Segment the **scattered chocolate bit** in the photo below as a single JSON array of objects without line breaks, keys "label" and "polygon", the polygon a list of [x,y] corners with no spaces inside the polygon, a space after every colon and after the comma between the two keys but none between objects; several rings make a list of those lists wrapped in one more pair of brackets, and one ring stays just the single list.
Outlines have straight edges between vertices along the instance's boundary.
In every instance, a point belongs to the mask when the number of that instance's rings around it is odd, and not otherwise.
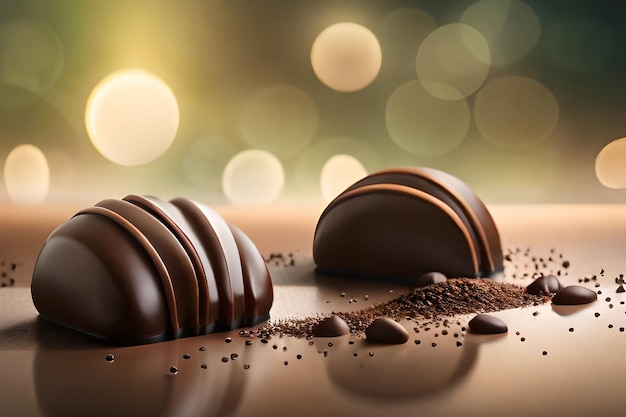
[{"label": "scattered chocolate bit", "polygon": [[562,263],[563,268],[568,268],[570,266],[570,262],[566,260]]},{"label": "scattered chocolate bit", "polygon": [[301,354],[297,354],[299,355],[296,355],[296,357],[298,360],[302,359],[302,355]]},{"label": "scattered chocolate bit", "polygon": [[317,337],[336,337],[345,335],[350,333],[350,328],[346,322],[340,316],[334,315],[320,321],[314,328],[313,335]]},{"label": "scattered chocolate bit", "polygon": [[463,345],[462,342],[458,341],[457,340],[456,345],[457,347],[461,347]]},{"label": "scattered chocolate bit", "polygon": [[574,332],[574,328],[572,327],[570,327],[569,330],[569,332]]},{"label": "scattered chocolate bit", "polygon": [[414,341],[416,345],[417,345],[421,344],[421,340],[417,339]]},{"label": "scattered chocolate bit", "polygon": [[106,361],[108,362],[112,362],[116,359],[115,358],[113,354],[107,354],[105,358]]},{"label": "scattered chocolate bit", "polygon": [[183,355],[183,358],[186,359],[190,359],[191,355],[187,353]]},{"label": "scattered chocolate bit", "polygon": [[229,358],[227,357],[222,357],[221,360],[224,364],[225,363],[229,361]]},{"label": "scattered chocolate bit", "polygon": [[548,352],[544,350],[542,353],[543,356],[545,356],[549,353]]},{"label": "scattered chocolate bit", "polygon": [[288,361],[284,361],[284,364],[285,366],[288,365]]},{"label": "scattered chocolate bit", "polygon": [[244,364],[243,368],[247,370],[248,369],[250,368],[250,365],[248,364]]},{"label": "scattered chocolate bit", "polygon": [[169,371],[170,371],[171,374],[176,374],[180,371],[179,370],[176,366],[171,366]]},{"label": "scattered chocolate bit", "polygon": [[200,348],[199,346],[199,351],[204,351],[207,349],[203,346],[201,346]]},{"label": "scattered chocolate bit", "polygon": [[231,353],[230,358],[232,360],[234,360],[238,358],[238,354],[236,353]]},{"label": "scattered chocolate bit", "polygon": [[378,317],[371,323],[365,331],[366,339],[370,342],[376,343],[397,344],[402,344],[407,342],[409,337],[408,331],[399,323],[387,317]]},{"label": "scattered chocolate bit", "polygon": [[468,322],[469,328],[472,333],[481,334],[495,334],[506,333],[508,330],[506,323],[499,318],[485,313],[477,315]]},{"label": "scattered chocolate bit", "polygon": [[249,346],[253,344],[254,343],[250,340],[246,340],[245,343],[245,345]]},{"label": "scattered chocolate bit", "polygon": [[626,288],[625,290],[624,285],[620,284],[617,289],[616,292],[618,293],[622,293],[626,292]]},{"label": "scattered chocolate bit", "polygon": [[231,337],[227,337],[226,339],[225,337],[225,341],[226,343],[230,343],[232,342],[232,338]]},{"label": "scattered chocolate bit", "polygon": [[[376,304],[360,310],[349,312],[338,312],[333,314],[344,320],[354,336],[361,336],[376,317],[385,317],[398,320],[409,318],[416,323],[425,322],[436,322],[452,316],[492,312],[543,303],[550,300],[549,296],[528,294],[523,286],[481,278],[451,278],[444,282],[414,289],[408,293],[384,303]],[[276,334],[304,337],[311,336],[319,323],[327,317],[318,316],[299,317],[270,320],[267,324],[252,331],[259,337]]]},{"label": "scattered chocolate bit", "polygon": [[369,355],[371,357],[375,356],[374,355],[374,352],[371,352],[370,350]]},{"label": "scattered chocolate bit", "polygon": [[600,316],[600,314],[601,313],[597,312],[595,313],[594,314],[594,315],[596,318]]},{"label": "scattered chocolate bit", "polygon": [[558,278],[554,275],[548,275],[546,276],[541,276],[533,281],[533,282],[526,287],[526,291],[530,294],[539,295],[548,295],[553,294],[563,287]]},{"label": "scattered chocolate bit", "polygon": [[200,368],[201,367],[203,369],[207,369],[208,367],[208,365],[206,364],[201,364]]},{"label": "scattered chocolate bit", "polygon": [[439,272],[429,272],[422,275],[417,279],[415,283],[416,287],[424,287],[432,284],[444,282],[448,279],[443,273]]},{"label": "scattered chocolate bit", "polygon": [[577,305],[591,303],[597,299],[597,294],[593,291],[585,287],[576,285],[571,285],[561,289],[556,293],[552,299],[552,303],[558,305]]}]

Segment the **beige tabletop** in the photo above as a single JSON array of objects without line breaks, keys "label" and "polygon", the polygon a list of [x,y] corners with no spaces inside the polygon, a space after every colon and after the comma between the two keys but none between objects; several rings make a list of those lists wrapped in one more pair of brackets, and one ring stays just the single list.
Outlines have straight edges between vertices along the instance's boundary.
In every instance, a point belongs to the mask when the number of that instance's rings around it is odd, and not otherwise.
[{"label": "beige tabletop", "polygon": [[[492,313],[507,322],[509,333],[496,337],[471,334],[462,331],[470,316],[455,317],[446,334],[438,330],[414,332],[414,323],[403,323],[411,333],[408,343],[401,345],[373,345],[355,336],[310,340],[275,336],[266,344],[242,337],[235,331],[134,347],[109,346],[40,320],[29,293],[30,275],[40,247],[50,231],[77,210],[71,207],[0,207],[0,274],[0,357],[0,414],[10,416],[294,416],[551,416],[623,415],[623,383],[626,379],[623,353],[626,349],[626,295],[617,292],[616,278],[626,272],[626,206],[613,205],[539,205],[535,206],[490,206],[506,251],[520,251],[496,279],[527,286],[532,280],[523,274],[533,270],[536,259],[543,259],[543,272],[564,271],[562,283],[586,285],[599,293],[597,302],[578,308],[558,309],[549,304]],[[275,294],[272,318],[300,316],[355,310],[399,296],[412,288],[409,282],[351,278],[317,273],[311,258],[312,237],[320,207],[218,208],[222,215],[249,235],[266,258],[278,253],[283,257],[269,263]]]}]

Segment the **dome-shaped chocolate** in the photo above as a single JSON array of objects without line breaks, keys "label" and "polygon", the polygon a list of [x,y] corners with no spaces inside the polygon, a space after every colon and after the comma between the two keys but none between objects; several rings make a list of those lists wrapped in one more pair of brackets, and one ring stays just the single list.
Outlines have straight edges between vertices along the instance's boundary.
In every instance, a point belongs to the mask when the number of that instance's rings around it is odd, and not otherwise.
[{"label": "dome-shaped chocolate", "polygon": [[34,269],[31,290],[34,303],[41,316],[57,323],[115,343],[131,344],[146,343],[254,325],[268,318],[273,299],[272,283],[265,261],[249,238],[240,230],[226,223],[218,213],[207,207],[190,200],[179,198],[168,202],[152,197],[130,195],[122,200],[108,199],[82,210],[51,233],[41,250]]},{"label": "dome-shaped chocolate", "polygon": [[315,231],[313,253],[318,268],[325,270],[375,276],[415,278],[429,271],[438,271],[449,277],[469,277],[488,276],[503,268],[503,257],[499,235],[494,222],[486,207],[468,185],[450,174],[430,168],[397,168],[376,172],[362,179],[344,191],[329,204],[320,217]]}]

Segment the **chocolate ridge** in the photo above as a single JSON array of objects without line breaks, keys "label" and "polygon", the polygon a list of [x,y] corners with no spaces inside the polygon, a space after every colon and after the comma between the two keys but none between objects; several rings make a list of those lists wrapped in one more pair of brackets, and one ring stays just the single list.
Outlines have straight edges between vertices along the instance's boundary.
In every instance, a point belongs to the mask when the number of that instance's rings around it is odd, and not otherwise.
[{"label": "chocolate ridge", "polygon": [[171,278],[163,261],[154,247],[150,242],[134,225],[124,218],[116,213],[103,207],[97,207],[95,206],[86,208],[76,213],[73,217],[86,214],[94,214],[102,216],[114,222],[128,232],[143,249],[147,253],[159,275],[165,295],[166,303],[168,307],[170,320],[170,326],[176,335],[180,330],[177,305],[173,284]]},{"label": "chocolate ridge", "polygon": [[[159,200],[137,195],[127,195],[123,200],[136,205],[155,217],[176,236],[186,253],[194,267],[195,273],[198,304],[204,307],[198,310],[198,319],[199,323],[205,323],[209,324],[213,319],[218,317],[219,300],[217,298],[217,293],[209,288],[209,281],[205,267],[194,245],[186,234],[182,230],[178,224],[163,210],[159,204]],[[211,264],[209,262],[206,267],[211,268]]]},{"label": "chocolate ridge", "polygon": [[[254,243],[237,227],[229,225],[231,231],[237,245],[243,274],[243,280],[245,296],[245,313],[246,319],[244,325],[251,326],[255,325],[269,318],[269,311],[273,302],[273,288],[266,262],[254,245]],[[259,280],[253,277],[263,276],[267,279]]]},{"label": "chocolate ridge", "polygon": [[175,298],[177,306],[179,323],[182,333],[196,334],[199,327],[199,304],[197,282],[194,267],[176,236],[156,218],[141,208],[124,200],[107,199],[99,202],[96,206],[105,208],[115,212],[133,224],[153,246],[167,269],[173,285]]},{"label": "chocolate ridge", "polygon": [[[186,199],[179,198],[171,201],[187,219],[198,239],[199,247],[203,249],[209,258],[211,263],[216,271],[216,280],[220,303],[220,321],[223,326],[229,329],[239,327],[238,321],[242,319],[245,313],[244,304],[244,291],[243,286],[236,294],[233,285],[233,280],[243,281],[239,258],[236,265],[227,253],[234,253],[239,256],[238,249],[229,231],[224,233],[224,226],[220,226],[220,217],[216,215],[209,218],[203,209],[195,203]],[[225,245],[231,247],[225,249]]]},{"label": "chocolate ridge", "polygon": [[[454,249],[459,252],[446,263],[446,275],[451,276],[469,275],[470,271],[475,275],[479,274],[479,264],[476,247],[467,227],[457,212],[440,200],[425,192],[408,186],[393,184],[372,184],[346,191],[336,198],[322,214],[315,231],[313,254],[316,264],[322,269],[349,272],[359,272],[379,276],[395,275],[413,278],[431,270],[438,269],[434,266],[428,266],[425,271],[415,270],[409,271],[403,270],[403,266],[394,262],[390,265],[386,263],[380,265],[375,258],[376,253],[359,253],[364,259],[354,259],[352,265],[343,258],[353,254],[353,249],[339,246],[338,240],[349,236],[354,240],[359,227],[353,224],[358,219],[360,227],[370,228],[380,225],[380,222],[371,225],[365,223],[370,220],[367,216],[372,214],[361,210],[371,210],[371,205],[377,203],[380,210],[398,209],[388,201],[384,204],[375,201],[368,205],[358,204],[349,215],[336,220],[338,227],[344,227],[348,221],[353,228],[339,232],[327,231],[326,218],[335,215],[337,207],[358,198],[369,196],[387,195],[387,199],[391,197],[405,197],[418,209],[420,205],[427,210],[434,209],[432,216],[441,216],[441,212],[448,221],[447,225],[438,225],[438,227],[452,227],[463,237],[463,245]],[[396,242],[390,237],[389,243],[395,243],[400,246],[393,249],[381,244],[380,250],[386,250],[385,256],[397,256],[399,250],[403,250],[407,242]],[[471,264],[472,271],[466,270],[459,265],[452,265],[459,262],[460,252],[467,252],[465,262]],[[349,241],[342,244],[359,245],[361,249],[368,243],[362,239],[362,241]],[[378,233],[403,233],[407,230],[390,230],[383,228]],[[412,263],[416,253],[406,253],[405,263]],[[368,267],[361,271],[353,270],[355,264],[362,267],[366,264],[375,269],[367,271]],[[422,237],[417,233],[410,236],[410,241]],[[433,224],[425,223],[422,227],[433,227]],[[348,262],[337,268],[337,262]],[[422,250],[429,250],[422,241]],[[402,215],[409,216],[408,212]],[[414,221],[406,226],[413,225]],[[379,236],[370,236],[371,239]]]}]

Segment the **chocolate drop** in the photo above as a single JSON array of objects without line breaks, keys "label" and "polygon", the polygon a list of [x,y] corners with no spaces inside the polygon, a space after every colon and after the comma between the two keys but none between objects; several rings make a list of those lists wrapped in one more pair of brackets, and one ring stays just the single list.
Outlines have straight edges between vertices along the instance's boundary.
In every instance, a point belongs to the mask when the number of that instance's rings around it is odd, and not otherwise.
[{"label": "chocolate drop", "polygon": [[422,275],[417,279],[416,283],[416,287],[424,287],[432,284],[444,282],[448,279],[443,273],[432,271],[434,272],[429,272]]},{"label": "chocolate drop", "polygon": [[366,338],[369,342],[391,344],[402,344],[407,342],[409,338],[408,331],[399,323],[386,317],[379,317],[373,321],[365,331]]},{"label": "chocolate drop", "polygon": [[345,321],[341,318],[335,315],[324,319],[319,322],[314,331],[313,335],[317,337],[336,337],[345,335],[350,333],[350,329]]},{"label": "chocolate drop", "polygon": [[552,303],[558,305],[577,305],[590,303],[597,300],[597,294],[592,290],[582,286],[576,285],[572,285],[563,288],[556,293],[552,299]]},{"label": "chocolate drop", "polygon": [[505,322],[499,318],[488,314],[478,314],[472,319],[468,323],[470,332],[478,334],[498,334],[505,333],[509,330]]},{"label": "chocolate drop", "polygon": [[555,275],[549,275],[545,276],[542,276],[536,279],[530,284],[526,288],[527,293],[535,295],[548,295],[553,294],[559,291],[563,286]]}]

